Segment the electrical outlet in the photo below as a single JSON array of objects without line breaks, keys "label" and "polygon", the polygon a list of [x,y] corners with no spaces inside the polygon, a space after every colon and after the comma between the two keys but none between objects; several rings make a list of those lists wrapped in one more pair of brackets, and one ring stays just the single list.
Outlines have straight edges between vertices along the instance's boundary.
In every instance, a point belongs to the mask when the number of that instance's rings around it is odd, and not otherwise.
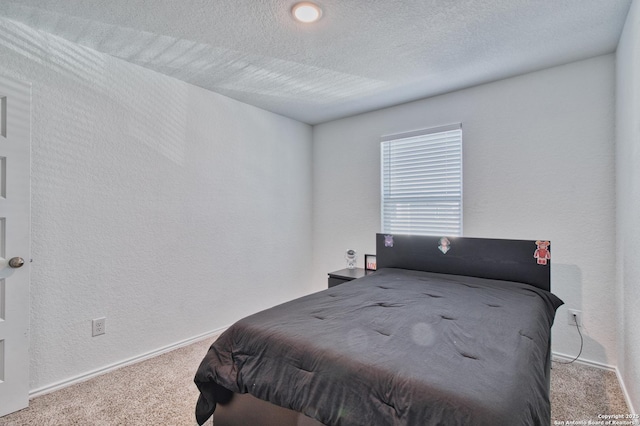
[{"label": "electrical outlet", "polygon": [[568,312],[568,324],[574,326],[577,324],[578,326],[582,327],[582,312],[578,310],[569,309]]},{"label": "electrical outlet", "polygon": [[104,316],[103,318],[93,319],[92,322],[92,336],[94,337],[100,335],[105,334],[106,330],[106,319]]}]

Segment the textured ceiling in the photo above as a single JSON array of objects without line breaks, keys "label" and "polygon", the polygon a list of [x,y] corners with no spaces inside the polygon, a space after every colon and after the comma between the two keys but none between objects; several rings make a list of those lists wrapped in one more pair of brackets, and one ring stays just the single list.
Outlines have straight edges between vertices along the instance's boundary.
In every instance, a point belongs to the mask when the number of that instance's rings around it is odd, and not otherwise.
[{"label": "textured ceiling", "polygon": [[262,108],[311,124],[315,124],[347,116],[614,51],[632,0],[317,0],[323,9],[323,18],[314,25],[294,22],[289,12],[296,0],[0,0],[0,15],[94,49]]}]

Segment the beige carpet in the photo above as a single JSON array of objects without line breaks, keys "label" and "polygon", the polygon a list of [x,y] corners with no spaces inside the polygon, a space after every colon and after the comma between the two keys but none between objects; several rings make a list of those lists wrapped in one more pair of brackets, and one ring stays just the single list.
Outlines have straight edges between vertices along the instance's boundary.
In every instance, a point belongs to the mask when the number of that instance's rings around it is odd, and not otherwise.
[{"label": "beige carpet", "polygon": [[5,426],[52,426],[65,425],[100,426],[123,425],[129,426],[140,425],[168,426],[195,425],[194,409],[198,394],[193,379],[197,367],[214,339],[190,345],[145,361],[116,370],[89,380],[31,400],[29,408],[0,418],[0,425]]},{"label": "beige carpet", "polygon": [[[193,414],[198,392],[192,380],[196,369],[213,339],[209,339],[115,371],[43,396],[33,399],[28,409],[0,418],[0,425],[7,426],[36,425],[40,426],[77,425],[158,425],[167,426],[196,425]],[[624,399],[616,378],[615,373],[578,364],[564,365],[554,363],[552,374],[552,421],[583,420],[597,420],[598,414],[623,414],[628,412]]]},{"label": "beige carpet", "polygon": [[575,421],[596,422],[603,419],[597,417],[601,414],[630,414],[627,406],[615,372],[591,367],[576,363],[565,365],[554,362],[551,378],[551,391],[552,425],[554,421],[561,422]]}]

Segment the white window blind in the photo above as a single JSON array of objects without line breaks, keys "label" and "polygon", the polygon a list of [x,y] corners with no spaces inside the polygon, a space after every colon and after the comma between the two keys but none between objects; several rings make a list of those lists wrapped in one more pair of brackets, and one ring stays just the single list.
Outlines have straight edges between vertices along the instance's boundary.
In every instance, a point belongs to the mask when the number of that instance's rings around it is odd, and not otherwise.
[{"label": "white window blind", "polygon": [[460,123],[456,125],[383,137],[381,145],[381,159],[382,177],[381,188],[382,196],[381,217],[383,233],[446,236],[462,236],[462,131]]}]

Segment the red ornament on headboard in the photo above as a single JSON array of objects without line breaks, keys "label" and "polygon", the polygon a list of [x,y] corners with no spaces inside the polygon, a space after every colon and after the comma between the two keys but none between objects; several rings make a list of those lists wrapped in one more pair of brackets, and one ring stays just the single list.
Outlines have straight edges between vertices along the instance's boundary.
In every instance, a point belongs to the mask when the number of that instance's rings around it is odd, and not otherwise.
[{"label": "red ornament on headboard", "polygon": [[546,265],[550,257],[550,249],[549,251],[550,241],[541,241],[536,241],[537,248],[534,253],[534,258],[536,258],[538,264],[542,265]]}]

